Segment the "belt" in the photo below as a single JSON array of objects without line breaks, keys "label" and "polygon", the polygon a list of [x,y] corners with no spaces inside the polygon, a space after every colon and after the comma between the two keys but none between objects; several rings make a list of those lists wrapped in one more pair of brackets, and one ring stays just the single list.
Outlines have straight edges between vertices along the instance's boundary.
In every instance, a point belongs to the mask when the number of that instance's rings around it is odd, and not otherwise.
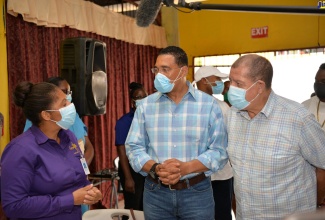
[{"label": "belt", "polygon": [[[161,186],[168,188],[171,190],[180,190],[188,188],[188,186],[189,183],[189,186],[192,186],[202,181],[207,178],[204,173],[202,173],[189,179],[179,180],[176,184],[172,185],[166,185],[162,183],[161,182],[160,180],[152,178],[149,174],[148,177],[149,179],[157,184],[161,184]],[[188,184],[187,185],[187,180],[188,182]]]}]

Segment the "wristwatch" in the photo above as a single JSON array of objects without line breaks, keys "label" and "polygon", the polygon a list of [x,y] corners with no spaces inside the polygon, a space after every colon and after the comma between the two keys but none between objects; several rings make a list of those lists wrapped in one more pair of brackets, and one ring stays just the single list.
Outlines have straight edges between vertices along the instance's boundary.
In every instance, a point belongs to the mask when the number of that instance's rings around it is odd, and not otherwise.
[{"label": "wristwatch", "polygon": [[154,179],[158,179],[158,175],[156,173],[156,169],[157,165],[161,164],[159,163],[154,163],[151,168],[149,172],[149,175]]}]

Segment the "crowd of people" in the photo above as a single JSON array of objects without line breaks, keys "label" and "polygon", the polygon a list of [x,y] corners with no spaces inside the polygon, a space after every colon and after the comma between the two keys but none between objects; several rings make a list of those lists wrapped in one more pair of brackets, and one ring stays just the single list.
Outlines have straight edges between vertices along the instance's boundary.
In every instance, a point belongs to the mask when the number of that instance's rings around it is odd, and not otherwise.
[{"label": "crowd of people", "polygon": [[[272,89],[273,68],[269,60],[256,54],[250,54],[239,57],[232,65],[229,74],[221,73],[217,67],[204,66],[195,71],[193,83],[187,80],[189,69],[188,58],[185,51],[175,46],[169,46],[159,52],[154,66],[151,70],[155,77],[154,86],[157,91],[149,96],[141,83],[132,81],[129,86],[129,96],[131,109],[116,122],[115,131],[115,139],[119,160],[118,172],[123,190],[125,209],[143,210],[145,219],[186,219],[225,220],[232,219],[232,209],[236,215],[236,219],[254,219],[273,220],[282,219],[294,213],[312,212],[324,205],[325,193],[325,127],[325,63],[320,66],[315,78],[314,89],[316,94],[301,104],[277,95]],[[102,197],[102,193],[87,180],[88,166],[94,157],[94,149],[88,137],[87,128],[77,114],[71,99],[70,85],[59,76],[40,83],[23,82],[17,85],[14,92],[14,101],[17,106],[21,107],[27,119],[25,132],[11,141],[6,147],[1,158],[1,202],[6,215],[13,219],[81,219],[83,212],[81,208],[98,202]],[[224,100],[215,99],[214,94],[223,94]]]}]

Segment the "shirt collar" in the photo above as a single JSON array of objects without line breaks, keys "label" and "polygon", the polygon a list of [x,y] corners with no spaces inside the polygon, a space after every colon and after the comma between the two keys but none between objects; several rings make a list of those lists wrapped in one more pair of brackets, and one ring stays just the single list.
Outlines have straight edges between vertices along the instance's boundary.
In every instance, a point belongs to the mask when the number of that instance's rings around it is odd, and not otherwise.
[{"label": "shirt collar", "polygon": [[[31,131],[33,134],[38,145],[42,145],[44,144],[50,140],[37,126],[33,125],[32,124]],[[61,142],[60,146],[66,146],[66,143],[69,143],[70,139],[66,132],[65,133],[63,129],[61,129],[58,134],[59,139],[60,137]]]},{"label": "shirt collar", "polygon": [[266,118],[268,118],[273,110],[276,106],[275,107],[276,103],[276,98],[275,94],[273,90],[271,90],[271,92],[265,105],[261,111],[262,112],[259,112],[264,114]]},{"label": "shirt collar", "polygon": [[[187,96],[185,95],[190,94],[196,101],[197,99],[197,91],[189,81],[186,81],[186,83],[188,86],[188,90],[186,94],[183,96]],[[155,101],[158,101],[161,97],[165,96],[163,97],[167,97],[167,94],[163,93],[162,93],[158,91],[157,94]]]}]

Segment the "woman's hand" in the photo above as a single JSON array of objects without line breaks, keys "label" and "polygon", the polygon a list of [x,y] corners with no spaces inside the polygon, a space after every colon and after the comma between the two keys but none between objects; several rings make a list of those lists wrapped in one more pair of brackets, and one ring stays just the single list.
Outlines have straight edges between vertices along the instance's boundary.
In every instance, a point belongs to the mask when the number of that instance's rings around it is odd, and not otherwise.
[{"label": "woman's hand", "polygon": [[91,183],[90,185],[88,185],[73,192],[74,204],[75,205],[80,205],[84,203],[85,197],[88,193],[88,190],[90,190],[94,187],[93,186]]},{"label": "woman's hand", "polygon": [[98,201],[102,199],[102,194],[97,187],[92,187],[92,188],[88,190],[84,200],[83,203],[87,205],[91,205],[97,203]]},{"label": "woman's hand", "polygon": [[73,192],[74,201],[74,205],[79,205],[83,204],[90,205],[97,203],[98,201],[102,199],[102,193],[95,187],[93,187],[93,184],[90,184]]}]

